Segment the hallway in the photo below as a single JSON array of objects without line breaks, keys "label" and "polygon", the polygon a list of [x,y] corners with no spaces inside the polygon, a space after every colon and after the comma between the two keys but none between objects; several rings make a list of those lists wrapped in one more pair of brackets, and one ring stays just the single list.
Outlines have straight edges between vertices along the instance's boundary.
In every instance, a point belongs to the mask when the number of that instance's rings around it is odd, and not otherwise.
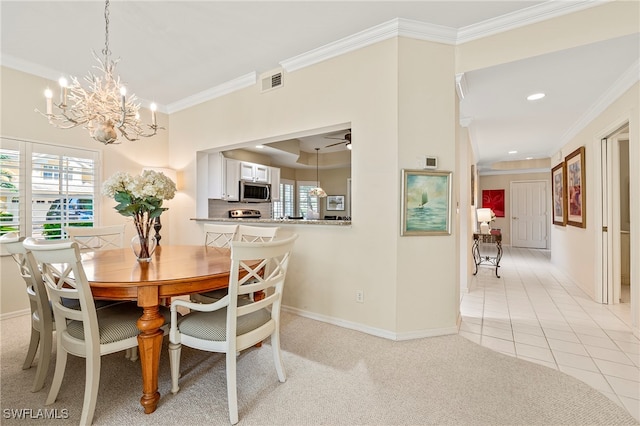
[{"label": "hallway", "polygon": [[500,278],[496,278],[493,268],[480,266],[477,276],[473,277],[469,293],[461,292],[461,320],[459,334],[472,341],[499,352],[560,370],[592,386],[626,409],[640,422],[640,340],[632,335],[630,324],[630,304],[604,305],[595,302],[549,262],[550,251],[505,247],[500,269]]}]

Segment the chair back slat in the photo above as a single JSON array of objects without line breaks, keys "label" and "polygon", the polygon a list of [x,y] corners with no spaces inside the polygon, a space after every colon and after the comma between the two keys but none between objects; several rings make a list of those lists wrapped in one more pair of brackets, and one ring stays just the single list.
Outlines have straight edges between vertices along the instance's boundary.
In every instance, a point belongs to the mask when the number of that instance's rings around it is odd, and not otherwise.
[{"label": "chair back slat", "polygon": [[82,252],[104,250],[118,248],[122,248],[124,243],[124,236],[125,224],[100,227],[65,227],[64,230],[71,240],[77,243]]},{"label": "chair back slat", "polygon": [[234,239],[237,231],[238,225],[234,224],[212,224],[206,223],[203,228],[205,235],[205,246],[227,248]]},{"label": "chair back slat", "polygon": [[238,228],[236,240],[243,242],[266,242],[274,240],[280,227],[265,227],[245,225],[241,224]]},{"label": "chair back slat", "polygon": [[33,256],[23,245],[24,237],[20,237],[14,233],[9,233],[0,238],[2,245],[13,258],[26,285],[30,303],[32,314],[36,314],[36,318],[41,321],[50,324],[53,322],[53,316],[49,304],[49,298],[37,262]]},{"label": "chair back slat", "polygon": [[[236,318],[265,308],[272,307],[272,316],[275,309],[279,315],[279,306],[292,248],[298,235],[294,235],[286,239],[267,242],[249,242],[235,241],[231,243],[231,271],[229,286],[229,304],[227,316],[227,326],[235,327]],[[264,299],[245,305],[238,305],[237,300],[239,295],[254,293],[261,290],[268,294]],[[246,283],[239,277],[246,272],[244,278],[251,277],[251,281]],[[250,266],[251,260],[262,259],[256,266]],[[228,329],[227,334],[233,331]]]}]

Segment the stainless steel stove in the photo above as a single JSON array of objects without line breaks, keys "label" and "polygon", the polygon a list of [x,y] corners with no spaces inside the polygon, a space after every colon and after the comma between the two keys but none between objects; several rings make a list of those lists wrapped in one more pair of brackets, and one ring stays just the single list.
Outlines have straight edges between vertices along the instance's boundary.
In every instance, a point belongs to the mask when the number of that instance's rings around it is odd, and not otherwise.
[{"label": "stainless steel stove", "polygon": [[228,211],[229,217],[230,218],[234,218],[238,219],[243,218],[260,218],[262,213],[258,210],[252,209],[234,209]]}]

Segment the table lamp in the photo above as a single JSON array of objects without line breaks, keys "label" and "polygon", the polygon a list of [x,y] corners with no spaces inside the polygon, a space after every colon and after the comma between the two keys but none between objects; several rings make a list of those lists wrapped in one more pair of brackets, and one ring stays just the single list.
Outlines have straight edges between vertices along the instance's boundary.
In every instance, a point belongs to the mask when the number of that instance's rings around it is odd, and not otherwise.
[{"label": "table lamp", "polygon": [[481,208],[477,210],[477,218],[478,222],[481,222],[480,229],[481,234],[489,234],[491,229],[489,223],[492,219],[492,212],[490,208]]}]

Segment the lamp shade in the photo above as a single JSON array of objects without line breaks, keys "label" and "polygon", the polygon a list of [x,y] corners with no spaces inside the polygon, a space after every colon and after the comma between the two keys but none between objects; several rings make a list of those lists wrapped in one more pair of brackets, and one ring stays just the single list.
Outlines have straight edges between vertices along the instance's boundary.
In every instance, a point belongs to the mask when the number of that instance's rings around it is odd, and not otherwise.
[{"label": "lamp shade", "polygon": [[477,209],[477,221],[480,222],[490,222],[492,218],[492,213],[490,208],[479,208],[481,209]]}]

